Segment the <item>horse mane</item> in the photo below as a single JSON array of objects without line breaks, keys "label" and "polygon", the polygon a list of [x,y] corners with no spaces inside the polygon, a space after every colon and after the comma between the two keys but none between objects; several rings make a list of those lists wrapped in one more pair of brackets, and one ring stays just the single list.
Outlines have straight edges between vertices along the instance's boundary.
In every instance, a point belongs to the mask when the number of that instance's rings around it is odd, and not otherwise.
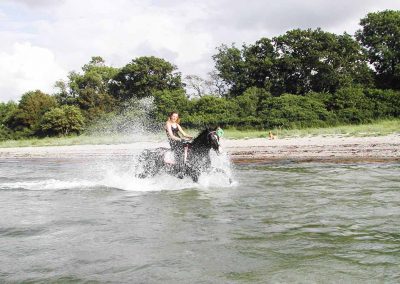
[{"label": "horse mane", "polygon": [[209,134],[210,130],[207,128],[202,131],[193,139],[192,146],[195,147],[203,147],[207,145],[208,143],[207,135]]}]

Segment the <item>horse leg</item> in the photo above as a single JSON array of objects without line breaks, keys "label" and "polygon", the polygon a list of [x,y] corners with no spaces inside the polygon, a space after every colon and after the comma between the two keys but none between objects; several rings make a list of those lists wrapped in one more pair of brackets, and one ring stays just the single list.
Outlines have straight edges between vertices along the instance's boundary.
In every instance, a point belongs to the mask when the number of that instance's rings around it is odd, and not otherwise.
[{"label": "horse leg", "polygon": [[180,178],[178,179],[183,179],[186,174],[187,169],[186,169],[184,164],[181,162],[179,162],[176,166],[176,177]]},{"label": "horse leg", "polygon": [[199,174],[194,171],[189,175],[192,179],[193,181],[193,182],[197,183],[199,179]]},{"label": "horse leg", "polygon": [[190,177],[192,178],[193,182],[196,182],[197,183],[199,179],[200,173],[200,172],[190,167],[186,167],[186,169],[185,174]]}]

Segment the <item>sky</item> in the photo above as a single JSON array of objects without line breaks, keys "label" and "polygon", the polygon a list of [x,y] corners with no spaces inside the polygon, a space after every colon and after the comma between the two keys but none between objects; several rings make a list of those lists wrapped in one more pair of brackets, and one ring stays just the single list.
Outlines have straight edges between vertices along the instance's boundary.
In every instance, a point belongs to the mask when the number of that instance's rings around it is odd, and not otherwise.
[{"label": "sky", "polygon": [[345,32],[352,34],[360,28],[359,21],[369,13],[388,9],[400,10],[400,0],[300,0],[206,0],[200,1],[186,0],[62,0],[0,0],[0,102],[11,100],[18,101],[25,92],[38,89],[51,94],[54,90],[54,83],[58,80],[66,80],[70,71],[81,71],[81,67],[90,61],[92,56],[102,56],[108,66],[121,67],[140,56],[155,56],[163,58],[176,65],[183,76],[192,74],[204,77],[214,66],[211,55],[216,54],[216,48],[222,44],[250,44],[263,37],[271,38],[283,34],[289,30],[299,28],[303,29],[320,27],[325,31],[341,34]]}]

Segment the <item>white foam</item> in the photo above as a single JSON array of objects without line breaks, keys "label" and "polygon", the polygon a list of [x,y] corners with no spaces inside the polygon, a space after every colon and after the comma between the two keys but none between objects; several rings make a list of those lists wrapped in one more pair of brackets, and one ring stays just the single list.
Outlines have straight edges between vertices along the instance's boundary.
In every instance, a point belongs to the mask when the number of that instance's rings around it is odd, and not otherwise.
[{"label": "white foam", "polygon": [[191,178],[187,177],[180,179],[167,174],[162,174],[149,178],[140,179],[135,177],[134,172],[131,171],[122,173],[113,169],[109,169],[106,174],[103,180],[98,183],[104,186],[118,188],[123,190],[143,192],[150,191],[177,190],[192,188],[199,188],[224,187],[230,187],[235,184],[232,180],[231,176],[224,173],[215,172],[209,173],[201,173],[198,183],[193,182]]},{"label": "white foam", "polygon": [[91,181],[80,180],[76,179],[69,181],[65,181],[54,179],[46,179],[48,180],[32,181],[21,182],[1,183],[1,187],[5,189],[14,189],[37,190],[52,190],[73,189],[79,189],[92,188],[97,186],[97,184]]}]

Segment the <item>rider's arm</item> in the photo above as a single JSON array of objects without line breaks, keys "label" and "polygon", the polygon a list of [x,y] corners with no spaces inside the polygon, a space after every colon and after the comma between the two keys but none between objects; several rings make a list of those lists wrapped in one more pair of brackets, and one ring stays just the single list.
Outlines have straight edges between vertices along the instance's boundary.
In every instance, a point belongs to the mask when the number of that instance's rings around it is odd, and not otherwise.
[{"label": "rider's arm", "polygon": [[182,128],[181,128],[179,124],[177,124],[179,130],[182,134],[183,136],[189,138],[193,138],[193,137],[185,133]]},{"label": "rider's arm", "polygon": [[178,137],[174,135],[172,131],[171,126],[170,124],[166,124],[166,128],[169,136],[172,140],[181,141],[181,138]]}]

